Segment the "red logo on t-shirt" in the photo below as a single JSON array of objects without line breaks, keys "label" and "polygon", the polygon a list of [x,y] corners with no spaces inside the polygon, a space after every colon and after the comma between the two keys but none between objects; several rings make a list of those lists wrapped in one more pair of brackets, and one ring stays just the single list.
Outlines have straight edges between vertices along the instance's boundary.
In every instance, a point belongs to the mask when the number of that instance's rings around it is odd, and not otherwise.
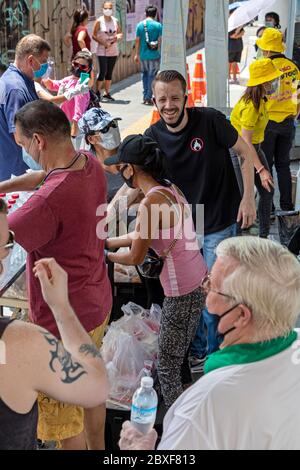
[{"label": "red logo on t-shirt", "polygon": [[204,147],[204,143],[202,139],[198,137],[196,138],[194,138],[191,142],[191,150],[195,152],[200,152]]}]

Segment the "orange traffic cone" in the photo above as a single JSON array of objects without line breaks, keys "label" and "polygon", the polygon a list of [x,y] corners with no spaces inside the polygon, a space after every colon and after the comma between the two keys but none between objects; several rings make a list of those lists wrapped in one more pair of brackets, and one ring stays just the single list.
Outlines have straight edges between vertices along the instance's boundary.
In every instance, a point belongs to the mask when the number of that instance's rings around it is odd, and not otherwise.
[{"label": "orange traffic cone", "polygon": [[152,113],[152,116],[150,124],[151,125],[155,124],[155,123],[161,119],[160,116],[160,115],[157,109],[156,108],[155,106]]},{"label": "orange traffic cone", "polygon": [[192,82],[192,93],[193,99],[195,103],[202,103],[206,94],[206,82],[203,64],[203,60],[202,55],[201,53],[198,53],[196,57],[195,67],[194,72],[194,76]]},{"label": "orange traffic cone", "polygon": [[194,100],[192,94],[190,79],[189,69],[188,64],[186,64],[187,76],[187,81],[188,95],[187,106],[188,108],[196,106],[195,105]]}]

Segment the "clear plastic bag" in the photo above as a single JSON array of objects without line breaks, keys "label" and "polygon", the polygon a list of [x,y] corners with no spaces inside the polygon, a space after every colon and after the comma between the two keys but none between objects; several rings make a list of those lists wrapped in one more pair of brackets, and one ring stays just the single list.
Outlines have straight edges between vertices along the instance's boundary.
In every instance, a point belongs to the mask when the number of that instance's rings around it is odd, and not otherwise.
[{"label": "clear plastic bag", "polygon": [[102,349],[102,354],[105,361],[109,377],[110,387],[109,397],[114,400],[126,403],[130,403],[132,396],[138,385],[139,378],[144,366],[144,361],[147,356],[141,342],[131,335],[117,328],[113,328],[112,333],[115,337],[114,340],[114,346],[115,350],[111,361],[107,362],[105,359],[110,356],[111,348],[109,353],[107,355],[107,340],[104,338]]},{"label": "clear plastic bag", "polygon": [[154,305],[150,311],[146,310],[133,302],[130,302],[122,307],[124,316],[115,322],[111,323],[104,338],[101,353],[107,368],[110,382],[110,391],[109,398],[124,403],[129,403],[135,390],[138,387],[141,374],[147,362],[155,363],[157,361],[158,345],[158,336],[160,308]]},{"label": "clear plastic bag", "polygon": [[143,315],[146,311],[144,308],[133,302],[128,302],[127,304],[123,305],[121,309],[125,315]]},{"label": "clear plastic bag", "polygon": [[158,333],[153,330],[147,323],[141,312],[140,314],[136,314],[125,315],[123,318],[122,329],[131,335],[139,341],[144,352],[146,356],[143,358],[156,361],[157,357],[158,347]]},{"label": "clear plastic bag", "polygon": [[143,317],[146,324],[150,327],[152,331],[156,332],[158,335],[160,327],[161,315],[162,311],[160,306],[156,304],[152,304],[150,311],[144,311],[150,313],[145,313]]},{"label": "clear plastic bag", "polygon": [[[125,315],[123,320],[127,326],[125,325],[126,331],[130,332],[136,336],[139,340],[143,340],[147,343],[157,340],[157,336],[159,332],[161,315],[161,309],[159,305],[153,304],[151,307],[150,311],[138,305],[133,302],[130,302],[122,306],[122,310]],[[155,335],[153,338],[153,334]]]},{"label": "clear plastic bag", "polygon": [[138,316],[146,322],[154,331],[158,332],[160,324],[162,311],[160,306],[156,304],[152,304],[150,311],[138,305],[133,302],[130,302],[122,306],[122,310],[125,315],[133,315]]}]

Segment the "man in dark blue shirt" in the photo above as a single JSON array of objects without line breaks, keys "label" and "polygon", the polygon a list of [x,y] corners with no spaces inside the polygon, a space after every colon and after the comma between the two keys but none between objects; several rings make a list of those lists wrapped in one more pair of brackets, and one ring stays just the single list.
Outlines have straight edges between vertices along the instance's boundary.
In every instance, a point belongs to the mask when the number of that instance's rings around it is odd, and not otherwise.
[{"label": "man in dark blue shirt", "polygon": [[0,89],[1,93],[0,108],[0,182],[10,178],[12,174],[17,176],[22,174],[29,168],[23,160],[21,147],[16,144],[14,136],[15,131],[14,118],[17,111],[27,103],[38,99],[35,88],[33,79],[42,77],[47,71],[50,46],[47,42],[37,35],[31,34],[21,39],[16,47],[15,64],[11,64],[0,79]]}]

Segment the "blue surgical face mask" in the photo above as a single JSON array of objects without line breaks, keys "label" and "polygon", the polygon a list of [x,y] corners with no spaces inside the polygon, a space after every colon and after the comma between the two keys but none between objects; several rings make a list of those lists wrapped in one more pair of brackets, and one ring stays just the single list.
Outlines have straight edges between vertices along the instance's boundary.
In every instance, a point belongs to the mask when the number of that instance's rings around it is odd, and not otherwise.
[{"label": "blue surgical face mask", "polygon": [[275,27],[275,22],[271,20],[270,21],[266,21],[265,24],[266,27],[273,28]]},{"label": "blue surgical face mask", "polygon": [[48,62],[41,64],[39,61],[40,67],[38,70],[34,70],[33,72],[34,74],[34,78],[40,78],[44,77],[47,72],[49,66]]},{"label": "blue surgical face mask", "polygon": [[27,166],[31,169],[36,171],[44,169],[33,159],[33,158],[29,153],[29,152],[31,148],[34,137],[33,137],[30,145],[29,148],[28,153],[23,147],[22,150],[22,156],[23,160]]}]

